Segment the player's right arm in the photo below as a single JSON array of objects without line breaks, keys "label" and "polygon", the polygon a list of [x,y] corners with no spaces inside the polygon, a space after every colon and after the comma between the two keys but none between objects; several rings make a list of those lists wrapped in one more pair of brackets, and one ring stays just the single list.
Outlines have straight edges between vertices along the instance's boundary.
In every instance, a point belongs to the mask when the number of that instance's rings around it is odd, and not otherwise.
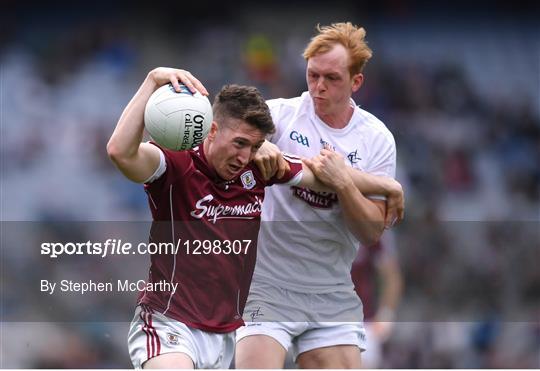
[{"label": "player's right arm", "polygon": [[388,228],[400,222],[404,219],[404,204],[405,202],[403,189],[400,183],[391,177],[379,176],[374,175],[355,169],[351,167],[347,167],[347,170],[357,188],[365,195],[381,195],[386,196],[386,209],[385,226]]},{"label": "player's right arm", "polygon": [[[386,204],[387,211],[385,219],[385,226],[390,227],[397,222],[399,223],[404,217],[404,194],[400,183],[390,177],[376,176],[347,166],[347,170],[354,184],[363,195],[381,195],[387,197]],[[265,178],[268,179],[275,175],[279,179],[289,170],[289,166],[278,146],[270,142],[266,141],[257,152],[253,161],[258,167]],[[316,191],[331,192],[331,188],[327,186],[318,179],[308,165],[311,163],[310,159],[304,159],[303,164],[303,175],[299,186],[309,188]]]},{"label": "player's right arm", "polygon": [[146,104],[153,92],[163,85],[171,82],[176,91],[180,91],[179,81],[186,85],[193,92],[198,91],[204,95],[209,95],[200,81],[187,71],[178,69],[160,67],[151,71],[124,110],[107,145],[107,153],[112,161],[127,178],[135,182],[142,183],[151,177],[159,166],[160,158],[159,148],[149,143],[142,143],[144,128],[144,112]]},{"label": "player's right arm", "polygon": [[284,174],[290,170],[290,168],[281,151],[277,145],[267,140],[266,139],[262,146],[257,151],[252,161],[257,165],[263,176],[267,180],[274,176],[278,179],[282,178]]}]

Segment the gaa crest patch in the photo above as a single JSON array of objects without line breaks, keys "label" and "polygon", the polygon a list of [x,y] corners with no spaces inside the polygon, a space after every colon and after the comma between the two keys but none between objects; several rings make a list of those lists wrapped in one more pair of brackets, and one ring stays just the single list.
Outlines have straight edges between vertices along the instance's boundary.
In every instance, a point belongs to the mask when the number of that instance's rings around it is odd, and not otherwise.
[{"label": "gaa crest patch", "polygon": [[240,178],[244,188],[247,189],[252,189],[256,184],[256,182],[253,174],[251,170],[249,170],[245,172],[240,176]]},{"label": "gaa crest patch", "polygon": [[179,343],[179,339],[178,335],[171,333],[166,333],[167,341],[170,345],[178,345]]}]

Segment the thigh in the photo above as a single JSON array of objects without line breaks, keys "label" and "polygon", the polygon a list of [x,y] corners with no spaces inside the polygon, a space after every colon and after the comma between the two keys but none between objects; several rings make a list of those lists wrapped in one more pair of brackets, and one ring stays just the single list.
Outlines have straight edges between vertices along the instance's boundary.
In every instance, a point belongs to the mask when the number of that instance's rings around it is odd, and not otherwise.
[{"label": "thigh", "polygon": [[269,284],[253,281],[251,287],[244,313],[244,319],[247,324],[236,331],[236,339],[237,343],[235,357],[236,368],[283,368],[287,352],[293,338],[305,329],[305,322],[298,322],[300,317],[305,319],[304,309],[307,305],[299,304],[297,296],[287,290]]},{"label": "thigh", "polygon": [[236,331],[236,340],[237,340],[235,357],[236,363],[236,368],[283,368],[287,352],[291,345],[292,339],[303,331],[306,327],[305,323],[289,322],[250,322]]},{"label": "thigh", "polygon": [[275,369],[283,368],[285,361],[285,357],[287,353],[287,349],[277,340],[275,338],[268,335],[262,335],[252,335],[244,337],[237,342],[235,357],[235,368],[240,369],[270,368]]},{"label": "thigh", "polygon": [[355,345],[335,345],[337,346],[332,346],[313,349],[300,354],[297,359],[297,363],[300,368],[307,369],[356,369],[361,368],[361,359],[360,348]]},{"label": "thigh", "polygon": [[303,368],[311,368],[309,365],[313,366],[319,364],[324,368],[328,367],[333,368],[353,368],[360,367],[360,352],[365,349],[365,329],[361,323],[316,323],[310,323],[310,328],[297,338],[292,349],[298,364]]}]

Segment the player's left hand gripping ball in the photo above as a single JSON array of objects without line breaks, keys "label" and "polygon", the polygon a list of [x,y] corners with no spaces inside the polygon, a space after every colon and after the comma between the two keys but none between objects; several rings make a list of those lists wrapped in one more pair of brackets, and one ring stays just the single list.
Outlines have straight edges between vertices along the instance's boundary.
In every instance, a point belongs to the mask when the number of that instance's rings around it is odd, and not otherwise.
[{"label": "player's left hand gripping ball", "polygon": [[198,92],[193,93],[184,85],[180,85],[180,92],[176,92],[171,83],[161,87],[155,91],[147,102],[144,116],[145,128],[155,142],[164,147],[173,150],[188,150],[200,144],[208,134],[213,119],[212,108],[208,98]]}]

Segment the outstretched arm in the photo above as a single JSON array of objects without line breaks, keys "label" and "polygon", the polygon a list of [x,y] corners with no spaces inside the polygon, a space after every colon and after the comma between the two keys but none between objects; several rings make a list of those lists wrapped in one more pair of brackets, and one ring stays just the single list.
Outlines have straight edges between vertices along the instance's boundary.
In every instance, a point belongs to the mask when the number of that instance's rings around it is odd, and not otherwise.
[{"label": "outstretched arm", "polygon": [[139,89],[125,108],[107,145],[107,153],[112,161],[127,178],[135,182],[142,183],[153,175],[159,165],[160,157],[158,148],[148,143],[141,143],[144,129],[144,112],[146,104],[153,92],[163,85],[171,82],[176,91],[180,91],[179,81],[186,85],[194,93],[197,89],[201,94],[209,95],[202,84],[192,75],[187,71],[177,69],[160,67],[153,70],[149,73]]}]

